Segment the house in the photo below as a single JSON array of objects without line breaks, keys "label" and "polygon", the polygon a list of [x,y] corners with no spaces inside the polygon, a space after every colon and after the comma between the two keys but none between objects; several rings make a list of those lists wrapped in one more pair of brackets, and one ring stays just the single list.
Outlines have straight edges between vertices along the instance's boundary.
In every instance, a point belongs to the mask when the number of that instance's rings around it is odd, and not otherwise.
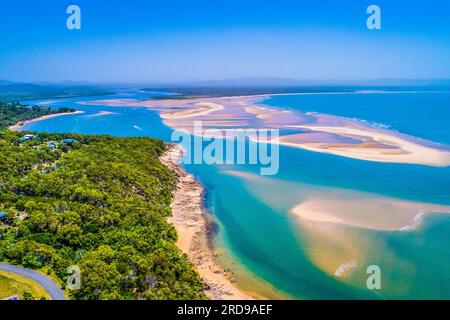
[{"label": "house", "polygon": [[0,221],[5,221],[7,218],[7,213],[3,211],[1,211],[0,214]]},{"label": "house", "polygon": [[47,147],[52,151],[54,151],[57,147],[56,142],[52,141],[48,141],[50,142],[47,142]]},{"label": "house", "polygon": [[61,143],[65,145],[69,145],[70,146],[76,143],[78,143],[78,141],[74,139],[68,138],[70,139],[66,139],[62,140],[62,142]]},{"label": "house", "polygon": [[39,136],[28,134],[26,135],[25,135],[21,138],[19,140],[20,143],[27,142],[25,141],[30,141],[35,139]]}]

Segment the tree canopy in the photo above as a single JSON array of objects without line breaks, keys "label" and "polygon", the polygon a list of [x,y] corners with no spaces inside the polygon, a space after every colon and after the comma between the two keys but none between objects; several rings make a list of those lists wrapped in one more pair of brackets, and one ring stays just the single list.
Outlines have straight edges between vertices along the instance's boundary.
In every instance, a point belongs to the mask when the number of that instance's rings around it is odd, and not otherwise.
[{"label": "tree canopy", "polygon": [[16,124],[23,121],[29,120],[43,116],[48,115],[67,112],[74,112],[74,109],[66,108],[61,108],[57,109],[47,108],[36,106],[25,106],[18,103],[6,103],[0,102],[0,130]]},{"label": "tree canopy", "polygon": [[[171,212],[170,205],[175,182],[173,175],[158,159],[166,147],[163,142],[149,138],[115,138],[107,136],[38,133],[31,141],[19,142],[24,133],[5,131],[0,134],[0,210],[8,214],[6,226],[0,227],[0,260],[34,269],[48,268],[65,283],[68,278],[67,267],[75,265],[81,269],[81,290],[72,291],[72,298],[79,299],[204,299],[204,285],[194,267],[176,246],[177,235],[174,227],[166,221]],[[68,145],[61,143],[65,139],[74,139],[75,143]],[[50,149],[49,142],[57,146]]]}]

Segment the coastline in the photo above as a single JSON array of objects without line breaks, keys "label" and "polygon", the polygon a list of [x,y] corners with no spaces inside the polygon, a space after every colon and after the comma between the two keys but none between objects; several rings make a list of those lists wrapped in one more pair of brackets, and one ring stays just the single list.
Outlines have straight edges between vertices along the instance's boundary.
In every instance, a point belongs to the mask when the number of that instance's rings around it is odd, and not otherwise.
[{"label": "coastline", "polygon": [[203,205],[203,198],[204,190],[200,183],[196,181],[194,177],[177,164],[182,155],[183,151],[175,146],[170,146],[166,152],[160,157],[160,161],[176,176],[177,183],[172,204],[172,215],[169,219],[169,223],[173,224],[177,230],[178,238],[177,245],[182,252],[186,254],[191,262],[195,264],[199,273],[207,287],[205,293],[211,300],[249,300],[254,299],[242,291],[233,284],[230,272],[218,264],[214,250],[211,246],[210,239],[210,222],[207,217]]},{"label": "coastline", "polygon": [[85,112],[83,111],[74,111],[76,112],[71,112],[52,114],[48,115],[29,120],[28,120],[21,122],[7,128],[11,131],[21,131],[23,127],[29,124],[40,121],[57,117],[71,115],[82,114]]},{"label": "coastline", "polygon": [[[288,109],[281,109],[264,105],[264,99],[277,94],[265,95],[241,96],[213,98],[198,98],[174,100],[148,100],[140,101],[125,99],[106,100],[101,102],[112,107],[145,107],[158,112],[164,124],[172,129],[195,134],[195,124],[201,122],[204,136],[206,130],[219,130],[220,134],[229,129],[243,128],[248,129],[275,129],[287,131],[271,142],[288,147],[298,148],[315,152],[374,162],[412,164],[439,167],[450,167],[450,154],[448,147],[444,145],[405,134],[381,128],[355,119],[314,112],[304,112]],[[363,91],[354,94],[393,93],[383,92]],[[293,93],[289,95],[314,94],[330,94],[328,93]],[[86,105],[98,104],[98,102],[93,101],[82,103]]]}]

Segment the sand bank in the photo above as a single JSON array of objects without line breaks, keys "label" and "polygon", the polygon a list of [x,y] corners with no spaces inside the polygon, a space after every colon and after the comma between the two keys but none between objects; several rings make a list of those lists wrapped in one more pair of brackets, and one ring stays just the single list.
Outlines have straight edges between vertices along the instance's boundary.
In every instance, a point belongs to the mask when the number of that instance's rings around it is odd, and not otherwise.
[{"label": "sand bank", "polygon": [[[394,260],[398,260],[398,256],[383,243],[376,242],[379,234],[396,233],[400,236],[405,232],[415,232],[424,227],[425,219],[433,215],[450,214],[450,206],[404,200],[372,193],[345,189],[319,186],[271,177],[265,177],[249,172],[224,169],[223,173],[243,180],[246,190],[256,199],[281,214],[290,213],[289,217],[298,232],[305,253],[314,265],[331,276],[341,281],[347,281],[349,277],[362,270],[364,274],[367,266],[373,263],[373,254],[382,252],[385,257],[390,257]],[[400,262],[408,265],[408,260]]]},{"label": "sand bank", "polygon": [[84,113],[84,111],[74,111],[76,112],[61,113],[48,115],[37,118],[30,120],[25,121],[9,127],[9,130],[14,131],[21,131],[23,127],[34,122],[36,122],[48,119],[64,116],[80,114]]},{"label": "sand bank", "polygon": [[94,114],[83,116],[83,118],[91,118],[104,116],[111,115],[115,115],[119,114],[119,113],[107,111],[101,111],[101,112]]},{"label": "sand bank", "polygon": [[294,139],[289,142],[286,137],[280,139],[280,143],[285,145],[307,149],[313,151],[333,154],[358,159],[378,162],[382,162],[416,164],[445,167],[450,165],[450,152],[434,148],[411,141],[393,132],[386,132],[369,128],[363,128],[343,126],[329,126],[301,125],[292,127],[302,129],[306,129],[315,132],[323,132],[356,139],[365,142],[360,144],[343,144],[322,142],[296,143]]},{"label": "sand bank", "polygon": [[251,173],[225,169],[224,173],[245,180],[248,185],[247,189],[262,202],[281,212],[290,212],[294,220],[300,223],[306,223],[320,228],[335,225],[364,229],[387,231],[405,231],[420,227],[422,221],[427,215],[437,213],[450,214],[450,206],[399,199],[367,192],[337,188],[321,187],[309,184],[284,180],[271,177],[266,177]]},{"label": "sand bank", "polygon": [[182,150],[176,147],[171,147],[161,158],[162,163],[166,165],[175,175],[177,180],[177,184],[172,205],[172,216],[169,220],[176,228],[178,235],[178,240],[177,245],[189,258],[197,267],[197,270],[208,287],[205,291],[208,297],[214,300],[219,300],[252,299],[250,296],[240,290],[232,283],[231,274],[218,264],[216,260],[216,254],[213,249],[210,242],[209,221],[203,207],[203,187],[189,174],[176,164],[177,159],[181,159],[182,155]]},{"label": "sand bank", "polygon": [[171,119],[175,120],[178,119],[193,118],[206,115],[218,111],[225,109],[221,104],[205,102],[201,102],[196,104],[195,103],[195,107],[190,109],[176,110],[168,112],[163,113],[162,118],[165,119]]},{"label": "sand bank", "polygon": [[416,202],[393,199],[386,197],[379,197],[364,193],[341,190],[330,190],[329,192],[310,196],[292,209],[291,212],[297,220],[317,223],[336,224],[360,228],[384,231],[396,231],[409,230],[419,226],[422,220],[425,215],[438,212],[443,213],[450,213],[450,207]]},{"label": "sand bank", "polygon": [[[109,106],[128,107],[145,107],[159,112],[164,123],[175,130],[193,133],[195,122],[201,122],[204,130],[214,129],[221,130],[241,128],[246,129],[277,129],[282,130],[279,139],[273,142],[286,146],[362,160],[378,162],[413,164],[433,166],[450,166],[450,153],[447,147],[407,135],[377,127],[361,121],[330,115],[315,113],[304,113],[294,110],[283,109],[262,105],[262,101],[271,95],[253,96],[208,98],[147,100],[141,101],[125,99],[85,102],[84,104],[96,105],[101,103]],[[375,93],[362,91],[354,94]],[[329,94],[327,93],[310,93],[314,94]]]}]

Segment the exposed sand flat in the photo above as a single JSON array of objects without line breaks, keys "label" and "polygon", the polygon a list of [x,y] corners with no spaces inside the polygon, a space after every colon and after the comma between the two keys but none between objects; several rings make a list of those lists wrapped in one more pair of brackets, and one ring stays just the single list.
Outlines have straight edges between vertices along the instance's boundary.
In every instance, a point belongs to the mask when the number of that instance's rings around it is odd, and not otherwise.
[{"label": "exposed sand flat", "polygon": [[58,101],[50,100],[49,101],[45,101],[39,102],[40,107],[41,106],[50,105],[55,103]]},{"label": "exposed sand flat", "polygon": [[391,231],[408,230],[418,226],[425,214],[438,212],[445,213],[450,213],[450,207],[393,199],[385,197],[376,197],[372,195],[361,193],[353,193],[342,191],[336,191],[309,197],[290,210],[295,218],[301,221],[308,221],[318,223],[324,223],[339,224],[348,226],[374,230]]},{"label": "exposed sand flat", "polygon": [[[272,142],[291,147],[300,148],[311,151],[332,154],[362,160],[378,162],[413,164],[433,166],[450,166],[450,152],[436,144],[392,131],[385,130],[360,121],[336,116],[312,112],[304,113],[294,110],[287,110],[261,105],[261,101],[269,97],[269,95],[253,96],[184,99],[168,99],[139,101],[128,99],[97,101],[89,102],[83,104],[105,104],[112,106],[145,107],[159,112],[165,124],[174,129],[192,133],[196,122],[201,121],[204,129],[244,128],[251,129],[278,129],[283,130],[278,140]],[[375,93],[363,91],[359,94]],[[314,94],[329,94],[327,93],[310,93]]]},{"label": "exposed sand flat", "polygon": [[182,155],[182,150],[176,147],[169,150],[161,157],[161,161],[171,170],[172,170],[177,178],[177,187],[174,193],[174,199],[172,203],[172,216],[169,220],[176,228],[178,235],[178,240],[177,245],[189,258],[197,267],[197,270],[208,287],[205,291],[208,297],[214,300],[247,300],[252,299],[251,297],[236,287],[232,282],[231,275],[216,262],[215,253],[210,244],[209,233],[209,223],[203,205],[203,188],[193,177],[176,164],[177,159],[181,159]]},{"label": "exposed sand flat", "polygon": [[[222,130],[238,128],[242,127],[244,128],[248,127],[248,122],[244,120],[245,121],[237,120],[227,120],[223,121],[217,120],[197,120],[202,122],[202,128],[205,130],[209,129],[214,130]],[[165,120],[164,123],[168,126],[176,129],[177,130],[183,130],[187,132],[194,133],[194,127],[192,121],[180,120]]]},{"label": "exposed sand flat", "polygon": [[[450,206],[443,206],[392,198],[371,193],[350,190],[325,187],[318,187],[314,185],[261,176],[253,173],[226,169],[223,173],[243,179],[249,192],[260,201],[281,213],[290,212],[290,216],[299,232],[305,253],[314,265],[324,272],[340,281],[347,282],[355,272],[365,272],[366,267],[374,262],[370,252],[383,252],[383,255],[391,255],[397,260],[398,256],[383,244],[375,241],[374,230],[379,230],[383,232],[403,232],[420,228],[425,217],[437,213],[450,213]],[[408,269],[408,261],[402,261],[401,263]]]},{"label": "exposed sand flat", "polygon": [[119,113],[107,111],[102,111],[100,112],[95,114],[83,116],[86,118],[101,117],[101,116],[114,115],[119,114]]},{"label": "exposed sand flat", "polygon": [[282,143],[286,145],[290,143],[295,144],[314,144],[318,141],[322,141],[322,144],[341,144],[347,141],[347,146],[350,144],[356,146],[360,144],[360,140],[356,139],[351,139],[343,140],[342,136],[321,132],[305,132],[303,133],[299,133],[287,135],[282,136]]},{"label": "exposed sand flat", "polygon": [[82,114],[85,112],[83,111],[78,111],[74,112],[62,113],[48,115],[44,116],[34,119],[25,121],[9,127],[8,129],[12,131],[21,131],[23,127],[31,123],[44,120],[58,117],[71,115]]},{"label": "exposed sand flat", "polygon": [[[270,177],[265,177],[252,173],[233,170],[225,170],[224,173],[241,178],[250,183],[248,188],[259,200],[273,208],[283,211],[290,212],[295,221],[313,226],[318,229],[323,228],[329,228],[335,225],[349,226],[354,228],[388,231],[404,231],[419,227],[424,217],[429,214],[439,213],[450,214],[450,206],[403,200],[366,192],[328,187],[319,187],[308,184],[283,180]],[[262,184],[265,188],[259,188]]]},{"label": "exposed sand flat", "polygon": [[[421,145],[398,136],[394,132],[389,133],[368,128],[364,130],[359,128],[348,127],[305,125],[293,126],[300,129],[307,129],[312,131],[329,133],[361,139],[364,141],[373,141],[378,143],[378,145],[365,145],[361,146],[347,145],[342,144],[338,145],[319,143],[310,143],[306,144],[302,143],[297,144],[294,142],[283,143],[283,138],[280,139],[280,143],[309,150],[334,154],[364,160],[382,162],[417,164],[433,166],[450,166],[450,152]],[[394,147],[398,150],[383,147],[383,146]]]},{"label": "exposed sand flat", "polygon": [[305,114],[303,114],[289,110],[285,110],[273,109],[265,107],[251,106],[245,106],[244,109],[248,113],[254,115],[259,119],[268,124],[273,126],[275,122],[276,123],[281,123],[284,127],[290,123],[302,123],[307,122],[313,119]]},{"label": "exposed sand flat", "polygon": [[164,119],[177,119],[192,118],[205,115],[218,111],[225,109],[221,104],[202,102],[195,104],[195,108],[176,111],[167,112],[163,113],[161,117]]}]

